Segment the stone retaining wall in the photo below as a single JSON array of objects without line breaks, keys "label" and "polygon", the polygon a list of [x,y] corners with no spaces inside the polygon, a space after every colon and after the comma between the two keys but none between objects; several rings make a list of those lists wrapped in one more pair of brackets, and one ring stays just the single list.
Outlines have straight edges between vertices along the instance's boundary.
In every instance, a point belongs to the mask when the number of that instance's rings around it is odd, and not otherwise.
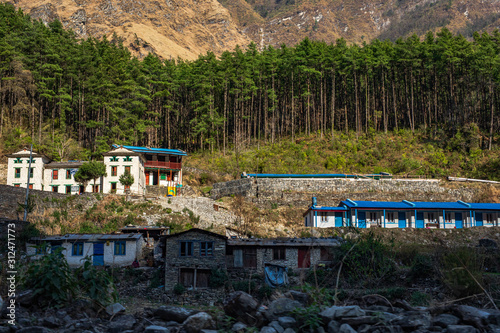
[{"label": "stone retaining wall", "polygon": [[318,204],[329,205],[336,201],[344,200],[348,198],[355,200],[376,200],[399,201],[403,199],[419,201],[451,201],[462,200],[468,202],[474,201],[477,194],[477,190],[465,187],[454,189],[444,188],[440,180],[400,180],[390,179],[378,180],[356,179],[286,179],[264,178],[248,178],[214,184],[211,194],[212,199],[218,199],[225,196],[236,195],[241,195],[250,199],[254,202],[264,204],[272,201],[282,204],[289,204],[302,205],[310,203],[312,195],[318,197]]}]

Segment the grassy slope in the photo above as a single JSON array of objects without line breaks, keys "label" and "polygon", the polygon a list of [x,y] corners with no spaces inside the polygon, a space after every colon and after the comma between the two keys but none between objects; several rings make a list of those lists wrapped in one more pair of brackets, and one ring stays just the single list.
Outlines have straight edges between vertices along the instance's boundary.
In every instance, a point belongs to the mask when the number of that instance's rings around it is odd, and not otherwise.
[{"label": "grassy slope", "polygon": [[238,157],[233,149],[225,154],[204,152],[190,154],[185,165],[218,172],[227,172],[237,177],[240,172],[257,173],[353,173],[363,174],[385,172],[400,176],[415,175],[432,177],[455,176],[500,180],[500,153],[498,148],[491,151],[481,149],[480,136],[458,134],[450,138],[437,139],[425,133],[412,134],[406,130],[392,133],[369,133],[356,138],[355,133],[345,134],[335,133],[335,141],[314,135],[307,137],[298,137],[295,141],[285,140],[275,144],[255,144],[240,151]]}]

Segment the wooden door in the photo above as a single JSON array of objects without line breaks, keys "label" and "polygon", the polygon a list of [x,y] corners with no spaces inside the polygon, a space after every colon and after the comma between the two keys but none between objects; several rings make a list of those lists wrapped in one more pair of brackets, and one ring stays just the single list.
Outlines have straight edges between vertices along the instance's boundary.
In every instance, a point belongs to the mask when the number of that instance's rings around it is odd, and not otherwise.
[{"label": "wooden door", "polygon": [[311,263],[310,262],[310,251],[307,249],[299,248],[298,251],[298,268],[309,268]]},{"label": "wooden door", "polygon": [[146,185],[150,185],[149,179],[150,177],[149,172],[146,171],[145,173]]}]

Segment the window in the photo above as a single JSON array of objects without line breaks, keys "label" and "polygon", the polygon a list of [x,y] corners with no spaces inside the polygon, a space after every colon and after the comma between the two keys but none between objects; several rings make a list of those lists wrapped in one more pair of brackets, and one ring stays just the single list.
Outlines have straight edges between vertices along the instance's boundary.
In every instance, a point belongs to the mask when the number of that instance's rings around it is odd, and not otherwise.
[{"label": "window", "polygon": [[21,176],[21,168],[15,168],[15,178],[20,178]]},{"label": "window", "polygon": [[122,160],[125,162],[131,162],[132,160],[132,158],[128,156],[127,156]]},{"label": "window", "polygon": [[370,212],[369,215],[369,222],[374,223],[378,223],[377,214],[376,212]]},{"label": "window", "polygon": [[488,213],[484,214],[484,223],[488,224],[492,224],[495,225],[494,214],[492,213]]},{"label": "window", "polygon": [[393,212],[387,212],[386,215],[386,219],[387,223],[395,223],[395,213]]},{"label": "window", "polygon": [[94,193],[98,193],[99,191],[99,185],[92,185],[92,192]]},{"label": "window", "polygon": [[190,268],[181,268],[180,270],[179,279],[179,283],[188,288],[193,287],[194,287],[194,269]]},{"label": "window", "polygon": [[433,223],[435,222],[434,213],[428,213],[428,221],[429,223]]},{"label": "window", "polygon": [[111,192],[114,193],[115,193],[117,188],[117,183],[115,182],[110,183],[111,185]]},{"label": "window", "polygon": [[16,158],[14,161],[15,164],[21,164],[22,162],[21,158]]},{"label": "window", "polygon": [[165,173],[161,173],[160,176],[161,181],[162,180],[166,180],[167,178],[167,174]]},{"label": "window", "polygon": [[[31,163],[35,163],[36,160],[32,158],[31,159]],[[29,160],[28,158],[27,163],[30,163],[30,159]]]},{"label": "window", "polygon": [[321,212],[323,213],[320,213],[321,218],[321,222],[327,222],[328,219],[327,214],[326,212]]},{"label": "window", "polygon": [[71,171],[72,170],[68,169],[66,171],[66,179],[71,179]]},{"label": "window", "polygon": [[14,184],[14,187],[20,187],[20,184]]},{"label": "window", "polygon": [[29,189],[33,189],[33,184],[29,184],[28,188],[29,186]]},{"label": "window", "polygon": [[53,180],[57,180],[58,178],[58,169],[54,169],[52,172],[52,178]]},{"label": "window", "polygon": [[111,176],[117,176],[117,166],[111,166]]},{"label": "window", "polygon": [[194,245],[192,241],[181,241],[180,244],[180,256],[183,257],[189,256],[193,256],[193,251]]},{"label": "window", "polygon": [[32,178],[33,178],[34,168],[30,168],[30,170],[29,177]]},{"label": "window", "polygon": [[273,259],[276,260],[285,260],[286,258],[286,250],[287,249],[279,247],[281,248],[273,248]]},{"label": "window", "polygon": [[245,248],[243,251],[243,266],[247,268],[256,268],[257,266],[257,249],[255,248]]},{"label": "window", "polygon": [[72,256],[83,256],[83,243],[79,242],[78,243],[74,243],[72,247]]},{"label": "window", "polygon": [[114,255],[125,255],[126,253],[126,242],[124,241],[116,241],[115,244],[114,251]]},{"label": "window", "polygon": [[213,256],[214,244],[213,242],[200,242],[200,256]]},{"label": "window", "polygon": [[322,247],[320,251],[320,261],[332,261],[334,260],[334,256],[333,251],[331,248],[326,248]]},{"label": "window", "polygon": [[131,173],[131,167],[129,166],[125,166],[124,168],[124,172],[127,173]]},{"label": "window", "polygon": [[445,216],[445,221],[446,223],[450,223],[454,222],[452,220],[452,213],[446,213]]},{"label": "window", "polygon": [[71,185],[66,185],[66,194],[71,194]]},{"label": "window", "polygon": [[110,158],[110,161],[113,162],[118,162],[118,158],[115,156],[114,156]]},{"label": "window", "polygon": [[58,193],[58,186],[52,186],[52,192],[57,193]]},{"label": "window", "polygon": [[128,191],[129,189],[130,191],[130,185],[124,185],[124,189]]}]

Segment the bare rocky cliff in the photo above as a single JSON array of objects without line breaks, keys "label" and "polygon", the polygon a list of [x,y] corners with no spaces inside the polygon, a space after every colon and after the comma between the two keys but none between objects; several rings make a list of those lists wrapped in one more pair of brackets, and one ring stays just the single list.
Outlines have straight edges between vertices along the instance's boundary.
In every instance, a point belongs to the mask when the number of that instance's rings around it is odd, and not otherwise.
[{"label": "bare rocky cliff", "polygon": [[155,53],[166,59],[173,58],[193,59],[209,51],[219,54],[226,50],[232,50],[237,45],[245,45],[249,43],[249,39],[243,35],[232,19],[228,11],[217,0],[163,0],[159,1],[149,0],[14,0],[14,5],[33,17],[46,23],[59,19],[65,27],[73,30],[79,37],[86,38],[90,36],[99,38],[105,36],[109,39],[114,33],[123,39],[125,45],[138,57],[142,57],[151,52]]},{"label": "bare rocky cliff", "polygon": [[219,55],[226,50],[233,50],[236,45],[246,46],[252,40],[260,47],[287,45],[292,46],[307,37],[313,40],[322,40],[332,44],[339,38],[344,38],[349,43],[369,42],[375,38],[395,40],[400,37],[407,37],[413,34],[424,36],[427,31],[437,32],[443,27],[447,27],[454,33],[460,33],[470,39],[474,31],[486,31],[491,32],[500,27],[500,1],[495,0],[327,0],[131,0],[13,0],[15,5],[37,19],[48,22],[58,18],[65,27],[73,29],[79,37],[110,37],[115,33],[124,40],[124,44],[139,58],[153,52],[166,59],[173,58],[194,59],[208,51]]}]

